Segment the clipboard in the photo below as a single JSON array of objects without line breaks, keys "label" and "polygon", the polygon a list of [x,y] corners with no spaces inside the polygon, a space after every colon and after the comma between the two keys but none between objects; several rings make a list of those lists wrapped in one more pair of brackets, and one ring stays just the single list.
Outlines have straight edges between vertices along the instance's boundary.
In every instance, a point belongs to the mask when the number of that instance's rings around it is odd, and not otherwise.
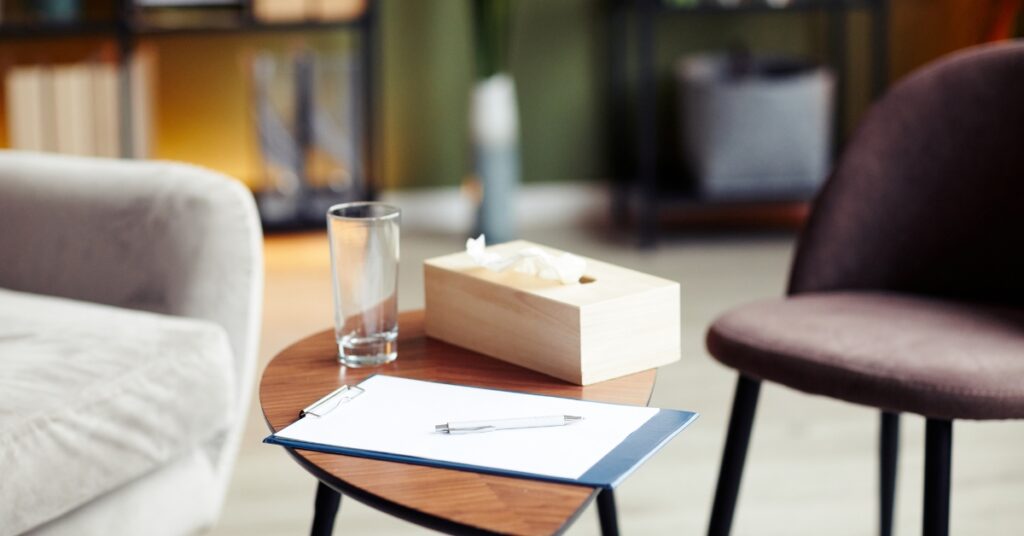
[{"label": "clipboard", "polygon": [[[606,488],[616,488],[625,478],[697,418],[696,412],[614,404],[401,378],[377,374],[354,386],[343,386],[306,407],[297,421],[266,438],[263,442],[291,448],[506,476]],[[518,412],[520,416],[559,413],[584,415],[583,423],[540,429],[510,430],[451,436],[434,431],[435,424],[450,421],[510,417]]]}]

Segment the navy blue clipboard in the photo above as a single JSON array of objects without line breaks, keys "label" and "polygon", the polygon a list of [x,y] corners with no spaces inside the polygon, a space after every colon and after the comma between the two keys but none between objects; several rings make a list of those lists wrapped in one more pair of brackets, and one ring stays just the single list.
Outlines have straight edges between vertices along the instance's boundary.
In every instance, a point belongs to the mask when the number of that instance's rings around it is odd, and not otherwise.
[{"label": "navy blue clipboard", "polygon": [[624,439],[621,443],[577,479],[571,479],[541,474],[526,473],[397,454],[300,441],[279,437],[273,434],[264,439],[264,443],[279,445],[287,448],[307,450],[389,461],[468,471],[495,475],[606,488],[615,488],[650,457],[697,418],[698,414],[694,412],[660,409],[651,419]]}]

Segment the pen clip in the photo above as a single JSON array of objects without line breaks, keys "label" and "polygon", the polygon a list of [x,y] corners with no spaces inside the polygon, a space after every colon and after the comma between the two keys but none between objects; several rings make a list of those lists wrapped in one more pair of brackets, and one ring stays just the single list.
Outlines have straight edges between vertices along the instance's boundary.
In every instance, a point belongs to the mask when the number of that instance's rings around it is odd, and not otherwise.
[{"label": "pen clip", "polygon": [[364,393],[364,391],[361,387],[344,385],[328,394],[300,411],[300,417],[304,417],[310,415],[321,417],[329,413],[335,409],[340,405],[347,402]]}]

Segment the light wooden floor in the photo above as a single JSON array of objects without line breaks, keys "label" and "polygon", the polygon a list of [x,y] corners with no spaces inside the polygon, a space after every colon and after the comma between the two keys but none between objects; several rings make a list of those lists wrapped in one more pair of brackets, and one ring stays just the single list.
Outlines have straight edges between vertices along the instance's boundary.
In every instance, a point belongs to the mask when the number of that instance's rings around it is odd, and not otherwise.
[{"label": "light wooden floor", "polygon": [[[792,248],[792,236],[694,238],[666,243],[654,252],[640,252],[629,247],[610,244],[581,231],[555,230],[525,234],[532,240],[679,281],[682,287],[683,361],[661,370],[651,405],[699,411],[703,417],[632,476],[617,492],[621,529],[631,535],[699,534],[705,530],[736,375],[709,358],[703,347],[703,332],[716,313],[747,300],[781,294]],[[877,413],[866,409],[767,385],[762,392],[734,533],[766,535],[862,535],[875,533]],[[1024,533],[1024,423],[957,423],[954,427],[952,533],[962,535]],[[260,444],[267,431],[254,401],[245,438],[221,521],[211,534],[260,536],[308,533],[315,482],[278,447]],[[271,237],[266,241],[267,275],[260,371],[275,353],[299,337],[330,326],[332,319],[327,241],[322,234]],[[923,419],[904,417],[897,511],[897,535],[920,534],[923,445]],[[404,310],[423,306],[421,260],[460,249],[463,241],[450,237],[406,235],[402,237],[400,308]],[[426,531],[346,499],[335,533],[387,535],[421,534]],[[592,506],[568,532],[571,536],[598,534],[596,512]]]}]

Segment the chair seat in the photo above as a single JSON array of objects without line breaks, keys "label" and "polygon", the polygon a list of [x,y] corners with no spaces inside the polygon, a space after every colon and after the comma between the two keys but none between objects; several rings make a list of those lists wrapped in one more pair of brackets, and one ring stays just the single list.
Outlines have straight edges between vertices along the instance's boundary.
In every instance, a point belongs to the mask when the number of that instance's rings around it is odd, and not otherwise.
[{"label": "chair seat", "polygon": [[0,289],[0,467],[5,468],[0,493],[0,534],[19,533],[69,511],[188,454],[223,431],[228,420],[239,416],[225,414],[234,397],[231,351],[224,329],[211,323]]},{"label": "chair seat", "polygon": [[762,301],[734,309],[717,319],[708,333],[708,349],[719,361],[752,377],[780,383],[799,390],[892,411],[911,412],[935,418],[958,419],[1003,419],[1024,417],[1024,312],[906,295],[860,292],[829,292]]}]

